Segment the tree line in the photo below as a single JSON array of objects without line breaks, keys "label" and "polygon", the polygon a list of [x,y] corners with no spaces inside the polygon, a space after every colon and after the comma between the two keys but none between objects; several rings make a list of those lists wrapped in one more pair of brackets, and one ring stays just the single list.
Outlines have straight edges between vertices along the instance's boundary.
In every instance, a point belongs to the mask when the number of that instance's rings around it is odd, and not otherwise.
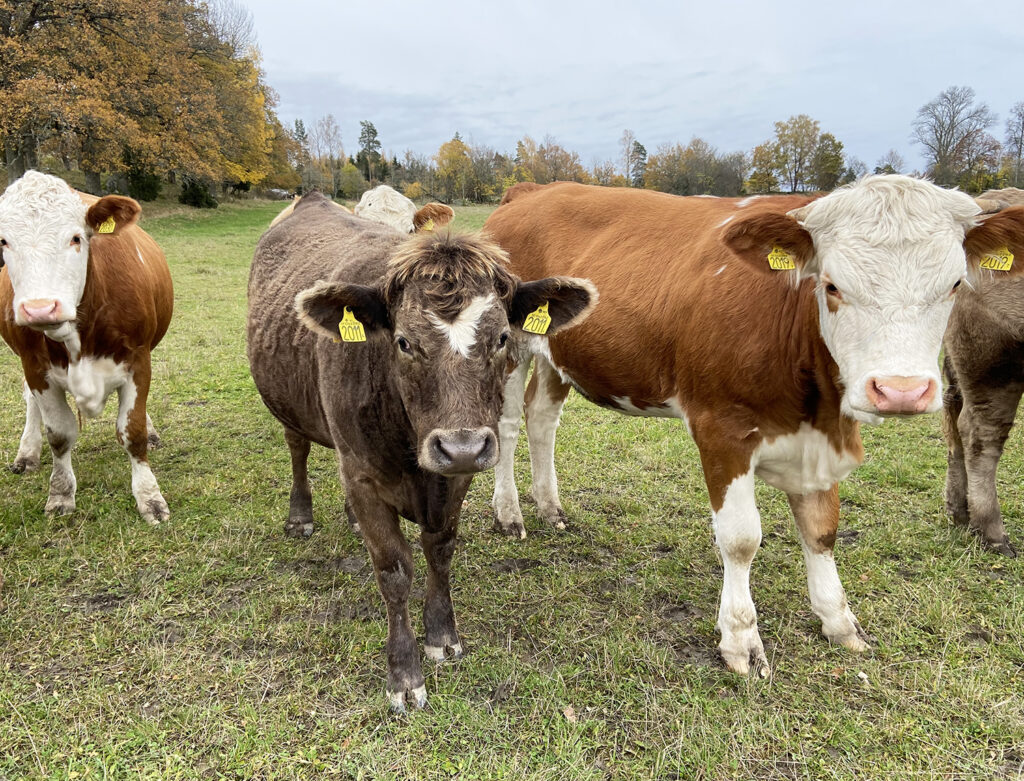
[{"label": "tree line", "polygon": [[374,123],[362,120],[355,154],[346,154],[339,124],[333,114],[284,127],[275,113],[276,95],[264,81],[251,13],[236,0],[0,0],[0,150],[9,182],[31,167],[79,174],[89,192],[124,192],[145,200],[155,198],[164,182],[177,182],[195,205],[215,205],[209,190],[278,189],[291,192],[318,189],[337,197],[354,198],[376,183],[388,183],[414,198],[430,196],[447,202],[495,202],[512,183],[564,180],[609,186],[642,187],[680,195],[826,191],[868,173],[920,173],[941,184],[975,192],[993,187],[1018,186],[1024,181],[1024,101],[1009,108],[1002,140],[995,136],[998,116],[967,87],[950,87],[918,110],[910,134],[928,162],[924,171],[909,171],[897,151],[889,150],[872,168],[847,153],[841,140],[804,113],[774,124],[774,135],[749,151],[721,151],[705,138],[661,145],[652,152],[627,128],[619,140],[617,158],[585,165],[578,154],[547,135],[540,142],[526,135],[509,151],[467,141],[457,132],[432,155],[386,153]]}]

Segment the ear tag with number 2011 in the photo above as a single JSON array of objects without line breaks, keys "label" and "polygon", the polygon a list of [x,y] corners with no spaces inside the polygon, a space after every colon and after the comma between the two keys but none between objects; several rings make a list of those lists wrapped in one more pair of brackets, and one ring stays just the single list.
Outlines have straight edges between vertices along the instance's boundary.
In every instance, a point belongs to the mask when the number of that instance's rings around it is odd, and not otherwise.
[{"label": "ear tag with number 2011", "polygon": [[534,311],[528,315],[522,327],[525,332],[541,335],[545,335],[550,326],[552,319],[548,312],[549,302],[545,302]]},{"label": "ear tag with number 2011", "polygon": [[1008,271],[1012,266],[1014,256],[1007,246],[985,255],[984,255],[980,263],[981,268],[1000,271]]},{"label": "ear tag with number 2011", "polygon": [[343,342],[366,342],[365,330],[363,326],[355,317],[350,308],[346,306],[344,309],[344,314],[342,319],[339,323],[339,333]]},{"label": "ear tag with number 2011", "polygon": [[774,246],[768,256],[768,261],[771,269],[776,270],[792,270],[796,268],[793,256],[789,252],[778,246]]}]

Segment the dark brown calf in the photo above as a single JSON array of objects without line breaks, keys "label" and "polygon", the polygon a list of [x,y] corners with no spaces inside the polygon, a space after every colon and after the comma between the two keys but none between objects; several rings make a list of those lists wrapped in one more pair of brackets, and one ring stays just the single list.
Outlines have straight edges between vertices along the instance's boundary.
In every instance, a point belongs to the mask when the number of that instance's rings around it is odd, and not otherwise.
[{"label": "dark brown calf", "polygon": [[580,321],[597,300],[593,286],[585,280],[550,278],[523,284],[507,270],[505,252],[481,237],[428,233],[409,239],[389,227],[346,214],[317,193],[300,200],[292,216],[270,229],[258,243],[249,281],[248,351],[253,378],[268,408],[283,425],[292,460],[293,482],[287,531],[309,534],[312,530],[312,500],[305,466],[311,441],[337,451],[349,519],[361,529],[388,612],[388,695],[393,709],[403,710],[408,696],[418,708],[426,703],[424,679],[407,605],[414,572],[412,554],[400,527],[400,515],[419,524],[427,571],[423,611],[426,655],[436,661],[462,654],[448,583],[461,505],[474,473],[491,468],[498,458],[497,429],[510,350],[510,332],[546,303],[552,333]]}]

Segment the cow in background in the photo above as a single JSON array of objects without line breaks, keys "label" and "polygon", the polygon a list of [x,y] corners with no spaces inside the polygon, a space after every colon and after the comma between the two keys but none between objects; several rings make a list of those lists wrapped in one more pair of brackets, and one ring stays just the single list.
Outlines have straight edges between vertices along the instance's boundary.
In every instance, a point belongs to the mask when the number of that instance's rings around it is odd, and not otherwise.
[{"label": "cow in background", "polygon": [[[1024,280],[1014,274],[1024,263],[1024,236],[1006,235],[1006,241],[996,254],[989,256],[985,269],[957,296],[945,337],[944,373],[946,380],[944,399],[944,430],[947,442],[946,508],[955,523],[970,528],[988,548],[1011,557],[1018,555],[1005,530],[996,489],[996,471],[1024,390]],[[1009,207],[1018,212],[1024,209],[1024,190],[1011,188],[983,193],[977,201],[987,213],[997,213]]]},{"label": "cow in background", "polygon": [[257,247],[249,279],[248,352],[253,379],[270,412],[281,422],[291,455],[293,480],[286,530],[312,528],[312,499],[306,467],[311,441],[337,451],[349,517],[361,530],[388,613],[388,696],[394,710],[404,710],[407,697],[417,708],[426,703],[425,682],[407,605],[413,577],[413,556],[401,529],[400,516],[417,523],[427,568],[423,613],[426,655],[437,662],[462,654],[450,593],[449,573],[461,507],[474,473],[492,468],[498,457],[497,428],[511,347],[510,335],[543,308],[553,334],[582,320],[597,299],[589,282],[561,277],[522,283],[507,271],[507,255],[492,242],[476,236],[429,233],[409,238],[391,228],[346,214],[317,192],[303,197],[291,217],[265,232]]},{"label": "cow in background", "polygon": [[430,230],[448,224],[454,217],[454,212],[449,206],[435,202],[429,203],[419,210],[411,200],[387,185],[380,185],[365,192],[353,212],[358,216],[388,225],[404,233],[411,233],[423,230]]},{"label": "cow in background", "polygon": [[[856,651],[867,648],[867,638],[847,602],[833,556],[839,513],[838,482],[864,459],[858,424],[938,410],[942,395],[937,360],[945,326],[963,278],[976,272],[984,255],[1024,235],[1024,211],[1009,209],[978,224],[979,206],[967,195],[909,177],[876,175],[822,197],[683,198],[647,191],[563,183],[513,186],[484,227],[510,254],[513,270],[525,280],[561,274],[589,277],[601,292],[601,303],[580,327],[525,346],[537,359],[525,401],[537,513],[557,527],[564,526],[553,462],[555,429],[570,386],[602,406],[629,414],[682,419],[700,451],[725,576],[718,619],[721,654],[730,670],[769,675],[749,586],[750,567],[762,537],[754,490],[755,475],[787,494],[801,539],[811,603],[827,638]],[[494,505],[497,524],[508,533],[526,536],[512,471],[528,361],[523,361],[510,375],[500,429],[502,459],[496,468]]]},{"label": "cow in background", "polygon": [[148,462],[147,448],[160,440],[145,409],[151,380],[150,353],[167,331],[173,308],[173,287],[166,259],[156,242],[136,224],[141,209],[136,201],[115,194],[101,198],[75,192],[60,178],[30,170],[0,195],[0,335],[21,359],[24,375],[23,393],[26,403],[26,425],[12,470],[17,473],[38,469],[41,453],[40,424],[44,427],[53,458],[46,512],[63,514],[75,510],[76,480],[70,458],[78,433],[78,422],[64,395],[70,392],[82,417],[98,417],[111,393],[118,391],[117,438],[131,458],[132,491],[139,513],[153,525],[169,518],[169,510]]}]

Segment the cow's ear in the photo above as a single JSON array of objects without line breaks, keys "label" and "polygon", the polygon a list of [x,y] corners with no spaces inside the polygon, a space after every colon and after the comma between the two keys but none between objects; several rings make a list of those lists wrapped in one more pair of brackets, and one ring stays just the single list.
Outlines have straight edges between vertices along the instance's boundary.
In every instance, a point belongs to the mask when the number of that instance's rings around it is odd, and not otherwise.
[{"label": "cow's ear", "polygon": [[1024,273],[1024,206],[1012,206],[982,219],[982,223],[966,232],[964,247],[970,275],[974,276],[987,269],[993,271],[998,275],[1018,275]]},{"label": "cow's ear", "polygon": [[413,220],[415,231],[428,231],[446,225],[452,221],[454,217],[454,212],[451,207],[437,202],[431,202],[419,209],[415,214]]},{"label": "cow's ear", "polygon": [[[362,285],[321,281],[312,287],[302,291],[296,296],[295,307],[300,321],[310,330],[339,341],[349,331],[360,332],[355,323],[361,326],[365,334],[384,329],[392,329],[387,309],[380,290]],[[339,327],[344,322],[347,327],[344,333]],[[363,341],[356,338],[345,341]]]},{"label": "cow's ear", "polygon": [[509,324],[528,332],[540,335],[549,335],[562,329],[579,324],[588,316],[598,302],[598,291],[590,280],[570,277],[552,277],[529,282],[520,282],[509,306]]},{"label": "cow's ear", "polygon": [[141,211],[139,204],[132,198],[116,195],[109,195],[102,198],[91,206],[86,213],[86,224],[91,233],[115,235],[131,225],[135,224]]},{"label": "cow's ear", "polygon": [[788,214],[766,213],[737,218],[726,223],[721,235],[722,240],[730,250],[757,270],[769,273],[796,271],[801,275],[816,273],[812,236],[797,222],[802,217],[800,209]]}]

